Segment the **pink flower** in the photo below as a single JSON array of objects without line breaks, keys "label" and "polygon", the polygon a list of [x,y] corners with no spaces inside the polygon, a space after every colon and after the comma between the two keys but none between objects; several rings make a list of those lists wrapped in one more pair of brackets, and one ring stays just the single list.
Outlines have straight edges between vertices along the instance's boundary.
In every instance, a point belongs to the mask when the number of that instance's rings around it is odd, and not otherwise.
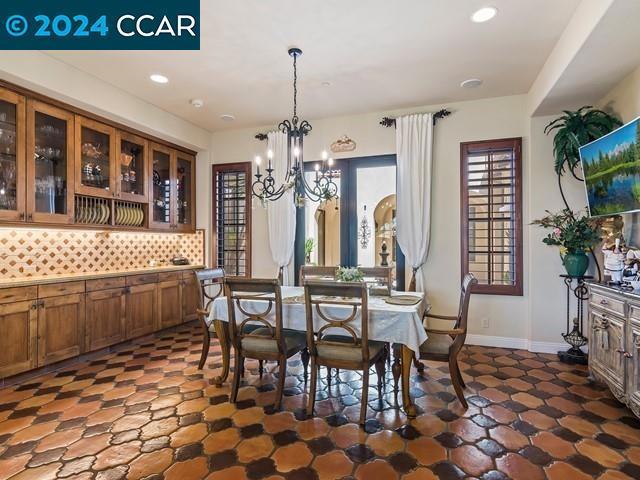
[{"label": "pink flower", "polygon": [[555,234],[553,235],[559,236],[561,234],[561,230],[559,228],[555,228],[553,232]]}]

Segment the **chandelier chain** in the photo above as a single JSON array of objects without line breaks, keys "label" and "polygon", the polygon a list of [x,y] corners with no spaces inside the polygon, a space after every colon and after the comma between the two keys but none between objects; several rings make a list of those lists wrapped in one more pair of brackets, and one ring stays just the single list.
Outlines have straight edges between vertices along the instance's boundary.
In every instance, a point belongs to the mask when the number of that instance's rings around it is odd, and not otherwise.
[{"label": "chandelier chain", "polygon": [[294,108],[293,117],[297,119],[297,59],[298,55],[294,53],[293,57],[294,77],[293,87],[294,91]]}]

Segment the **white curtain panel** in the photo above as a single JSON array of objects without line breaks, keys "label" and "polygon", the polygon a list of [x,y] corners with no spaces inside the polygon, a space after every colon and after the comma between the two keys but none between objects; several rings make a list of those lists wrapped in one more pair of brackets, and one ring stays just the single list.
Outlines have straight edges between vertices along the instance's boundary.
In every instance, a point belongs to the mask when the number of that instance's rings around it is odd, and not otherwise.
[{"label": "white curtain panel", "polygon": [[[296,223],[296,210],[293,197],[293,189],[289,189],[279,200],[267,202],[267,208],[269,243],[273,260],[279,267],[283,267],[283,285],[289,285],[288,265],[292,262],[294,252]],[[274,131],[267,133],[268,147],[273,153],[273,162],[275,185],[277,189],[284,182],[288,167],[287,162],[287,136],[283,132]]]},{"label": "white curtain panel", "polygon": [[405,256],[406,263],[416,272],[416,291],[424,291],[424,282],[421,267],[426,261],[429,249],[430,235],[431,201],[431,187],[433,147],[433,113],[404,115],[396,119],[397,167],[397,240]]}]

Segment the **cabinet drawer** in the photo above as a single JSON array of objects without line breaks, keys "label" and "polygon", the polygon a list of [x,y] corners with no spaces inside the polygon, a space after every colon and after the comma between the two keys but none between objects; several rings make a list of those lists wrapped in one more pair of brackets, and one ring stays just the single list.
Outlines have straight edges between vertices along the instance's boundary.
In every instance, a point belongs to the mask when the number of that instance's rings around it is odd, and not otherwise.
[{"label": "cabinet drawer", "polygon": [[84,293],[85,289],[85,281],[79,281],[77,282],[68,282],[52,284],[47,284],[38,286],[38,297],[43,298],[71,294]]},{"label": "cabinet drawer", "polygon": [[126,277],[126,285],[131,286],[148,284],[153,283],[158,283],[158,274],[142,274],[140,275],[134,275]]},{"label": "cabinet drawer", "polygon": [[119,288],[125,286],[125,277],[113,277],[111,278],[106,278],[102,279],[90,280],[86,281],[86,291],[88,292],[108,289],[113,288]]},{"label": "cabinet drawer", "polygon": [[625,315],[625,304],[623,301],[602,295],[594,292],[591,296],[590,303],[591,305],[601,309],[607,310],[613,313],[623,316]]},{"label": "cabinet drawer", "polygon": [[5,303],[10,303],[29,300],[37,298],[37,286],[29,286],[27,287],[20,287],[6,288],[0,289],[0,304]]},{"label": "cabinet drawer", "polygon": [[182,273],[181,271],[177,271],[175,272],[168,272],[160,273],[159,276],[159,281],[161,282],[170,281],[181,280],[182,278]]}]

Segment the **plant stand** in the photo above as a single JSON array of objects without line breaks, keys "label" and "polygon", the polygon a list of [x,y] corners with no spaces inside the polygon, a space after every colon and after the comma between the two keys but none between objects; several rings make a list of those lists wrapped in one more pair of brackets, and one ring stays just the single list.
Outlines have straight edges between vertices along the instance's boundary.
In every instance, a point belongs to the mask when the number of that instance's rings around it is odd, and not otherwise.
[{"label": "plant stand", "polygon": [[[566,288],[566,302],[567,306],[566,317],[566,333],[562,334],[563,339],[571,346],[567,351],[559,351],[558,356],[561,362],[572,364],[581,364],[586,365],[588,362],[588,355],[583,352],[580,347],[585,345],[589,342],[583,334],[584,307],[583,302],[587,300],[589,293],[586,281],[593,279],[593,276],[581,276],[577,277],[564,274],[559,276],[563,278]],[[573,320],[573,326],[570,328],[570,306],[572,293],[575,298],[577,306],[577,315]]]}]

